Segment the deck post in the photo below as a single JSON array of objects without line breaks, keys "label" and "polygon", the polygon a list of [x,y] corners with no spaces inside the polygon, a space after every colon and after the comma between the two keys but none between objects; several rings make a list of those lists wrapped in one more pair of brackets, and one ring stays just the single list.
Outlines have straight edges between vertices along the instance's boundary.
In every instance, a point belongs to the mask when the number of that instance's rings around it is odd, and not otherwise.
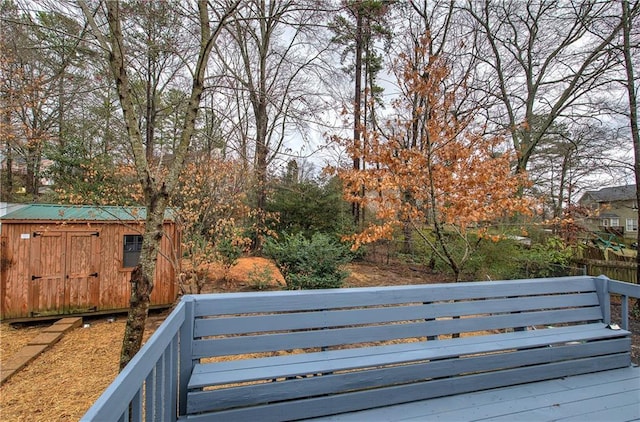
[{"label": "deck post", "polygon": [[593,279],[596,284],[597,294],[598,294],[603,317],[603,321],[606,325],[611,323],[611,309],[609,287],[609,278],[603,275],[601,275]]},{"label": "deck post", "polygon": [[189,379],[191,375],[193,362],[192,359],[192,346],[194,327],[194,318],[195,298],[191,295],[185,295],[181,300],[185,306],[185,316],[184,323],[181,325],[179,333],[179,379],[178,403],[179,417],[186,415],[187,407],[187,388]]}]

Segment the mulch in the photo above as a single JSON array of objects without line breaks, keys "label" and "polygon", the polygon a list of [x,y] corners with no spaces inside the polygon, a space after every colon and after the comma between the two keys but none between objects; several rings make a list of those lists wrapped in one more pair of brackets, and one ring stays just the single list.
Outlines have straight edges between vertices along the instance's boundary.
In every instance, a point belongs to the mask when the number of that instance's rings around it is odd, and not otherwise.
[{"label": "mulch", "polygon": [[[0,387],[0,419],[4,421],[77,421],[118,374],[119,353],[125,325],[125,318],[121,317],[112,322],[106,318],[85,321],[91,326],[87,328],[78,328],[66,334],[60,341]],[[2,340],[2,362],[40,332],[46,325],[12,327],[7,322],[0,325],[0,336]],[[149,325],[157,325],[157,318],[150,317]],[[148,338],[153,329],[149,329],[144,335]]]}]

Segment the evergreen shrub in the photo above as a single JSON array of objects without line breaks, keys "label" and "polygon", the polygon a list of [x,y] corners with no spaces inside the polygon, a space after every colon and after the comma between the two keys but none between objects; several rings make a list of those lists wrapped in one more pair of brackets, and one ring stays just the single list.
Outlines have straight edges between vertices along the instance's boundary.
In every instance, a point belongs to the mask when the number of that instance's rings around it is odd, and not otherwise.
[{"label": "evergreen shrub", "polygon": [[312,289],[335,288],[341,287],[344,280],[349,274],[341,267],[352,259],[348,246],[341,243],[331,236],[321,233],[315,233],[309,239],[301,233],[290,235],[284,234],[280,240],[269,239],[264,246],[264,253],[275,261],[285,279],[288,289]]}]

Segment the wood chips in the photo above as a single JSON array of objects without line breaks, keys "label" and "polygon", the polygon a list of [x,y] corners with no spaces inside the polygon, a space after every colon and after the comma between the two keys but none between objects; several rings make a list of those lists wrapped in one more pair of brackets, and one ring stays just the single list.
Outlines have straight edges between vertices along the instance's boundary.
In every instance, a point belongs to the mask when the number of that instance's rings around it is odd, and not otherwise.
[{"label": "wood chips", "polygon": [[[120,348],[126,319],[120,318],[111,323],[106,318],[88,321],[90,328],[78,328],[66,334],[60,341],[0,387],[0,421],[77,421],[85,412],[117,375]],[[1,326],[2,352],[2,362],[23,345],[37,335],[44,326],[14,329],[4,322]]]}]

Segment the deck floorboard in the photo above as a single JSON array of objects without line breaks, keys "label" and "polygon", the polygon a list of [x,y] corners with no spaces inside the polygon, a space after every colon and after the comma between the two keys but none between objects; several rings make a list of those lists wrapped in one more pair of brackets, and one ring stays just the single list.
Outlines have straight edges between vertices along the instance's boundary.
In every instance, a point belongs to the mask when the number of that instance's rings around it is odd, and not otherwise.
[{"label": "deck floorboard", "polygon": [[333,421],[348,422],[370,421],[374,422],[425,421],[548,421],[554,420],[571,421],[623,421],[640,420],[640,367],[626,368],[508,387],[432,399],[312,419],[317,422]]}]

